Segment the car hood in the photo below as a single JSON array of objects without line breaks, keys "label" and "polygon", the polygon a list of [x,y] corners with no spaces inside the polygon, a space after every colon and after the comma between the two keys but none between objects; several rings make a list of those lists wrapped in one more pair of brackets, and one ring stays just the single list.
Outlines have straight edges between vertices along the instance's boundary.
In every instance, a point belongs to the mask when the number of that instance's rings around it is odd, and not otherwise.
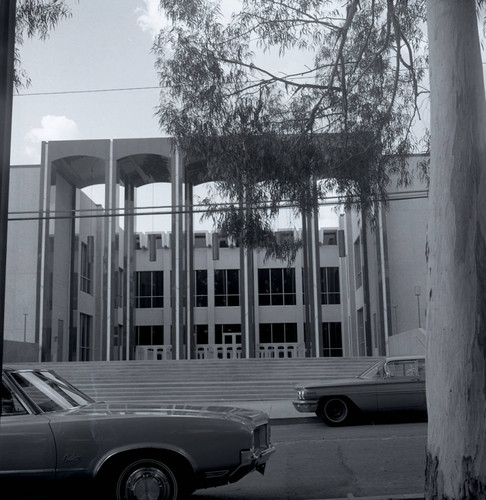
[{"label": "car hood", "polygon": [[354,378],[333,379],[327,380],[323,380],[304,382],[296,384],[295,387],[296,390],[303,389],[312,389],[332,387],[353,386],[364,385],[376,382],[376,380],[363,378],[354,377]]},{"label": "car hood", "polygon": [[122,402],[96,402],[61,413],[73,416],[78,415],[88,418],[121,417],[125,418],[136,417],[186,417],[228,420],[236,421],[246,425],[255,426],[268,422],[268,415],[260,410],[246,409],[213,405],[195,405],[173,404],[166,404],[158,406],[139,404],[133,404]]}]

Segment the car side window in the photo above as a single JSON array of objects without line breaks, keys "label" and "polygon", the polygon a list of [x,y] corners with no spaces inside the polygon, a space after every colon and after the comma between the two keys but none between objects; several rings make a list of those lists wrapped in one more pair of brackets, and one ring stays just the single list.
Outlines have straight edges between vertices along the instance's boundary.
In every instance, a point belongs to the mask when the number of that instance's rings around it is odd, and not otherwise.
[{"label": "car side window", "polygon": [[2,404],[2,416],[17,415],[27,414],[28,413],[24,407],[13,393],[2,383],[0,387],[1,396]]},{"label": "car side window", "polygon": [[387,367],[387,371],[390,377],[419,377],[419,369],[416,360],[408,360],[406,361],[395,361],[388,363]]}]

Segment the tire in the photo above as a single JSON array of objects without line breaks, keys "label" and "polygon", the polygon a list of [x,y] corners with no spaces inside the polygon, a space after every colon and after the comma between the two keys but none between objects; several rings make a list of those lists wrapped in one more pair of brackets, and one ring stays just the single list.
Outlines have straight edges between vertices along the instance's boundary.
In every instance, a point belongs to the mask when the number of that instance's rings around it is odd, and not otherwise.
[{"label": "tire", "polygon": [[121,468],[119,473],[114,476],[115,485],[115,493],[114,498],[117,500],[176,500],[181,498],[181,490],[178,479],[173,469],[165,463],[155,458],[147,458],[131,461]]},{"label": "tire", "polygon": [[352,422],[354,410],[350,402],[346,398],[340,397],[331,397],[320,402],[317,413],[318,417],[322,419],[328,426],[339,426],[348,424]]}]

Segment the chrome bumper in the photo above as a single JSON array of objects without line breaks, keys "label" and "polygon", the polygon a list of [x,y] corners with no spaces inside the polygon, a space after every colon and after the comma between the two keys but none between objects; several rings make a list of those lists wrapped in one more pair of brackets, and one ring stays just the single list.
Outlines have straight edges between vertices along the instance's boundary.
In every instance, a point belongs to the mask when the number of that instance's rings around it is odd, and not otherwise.
[{"label": "chrome bumper", "polygon": [[269,444],[269,447],[262,450],[257,454],[252,450],[245,450],[241,452],[240,465],[231,475],[228,482],[234,482],[247,474],[252,470],[256,470],[263,474],[266,463],[271,455],[275,452],[275,447]]},{"label": "chrome bumper", "polygon": [[298,400],[300,401],[293,401],[293,405],[297,411],[304,413],[308,412],[312,412],[314,413],[317,411],[318,403],[317,401],[302,401]]}]

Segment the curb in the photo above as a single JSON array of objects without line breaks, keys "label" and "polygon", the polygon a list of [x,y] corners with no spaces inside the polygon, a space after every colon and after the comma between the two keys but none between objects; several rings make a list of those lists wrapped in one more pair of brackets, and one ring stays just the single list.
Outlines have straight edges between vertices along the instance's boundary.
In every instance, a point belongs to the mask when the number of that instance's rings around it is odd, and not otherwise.
[{"label": "curb", "polygon": [[317,417],[276,417],[274,418],[270,417],[269,419],[271,425],[285,425],[294,424],[307,423],[318,422]]},{"label": "curb", "polygon": [[415,494],[411,494],[385,495],[377,496],[357,497],[352,494],[347,494],[349,496],[342,498],[315,499],[318,500],[350,500],[354,499],[359,500],[424,500],[424,493],[417,493]]}]

